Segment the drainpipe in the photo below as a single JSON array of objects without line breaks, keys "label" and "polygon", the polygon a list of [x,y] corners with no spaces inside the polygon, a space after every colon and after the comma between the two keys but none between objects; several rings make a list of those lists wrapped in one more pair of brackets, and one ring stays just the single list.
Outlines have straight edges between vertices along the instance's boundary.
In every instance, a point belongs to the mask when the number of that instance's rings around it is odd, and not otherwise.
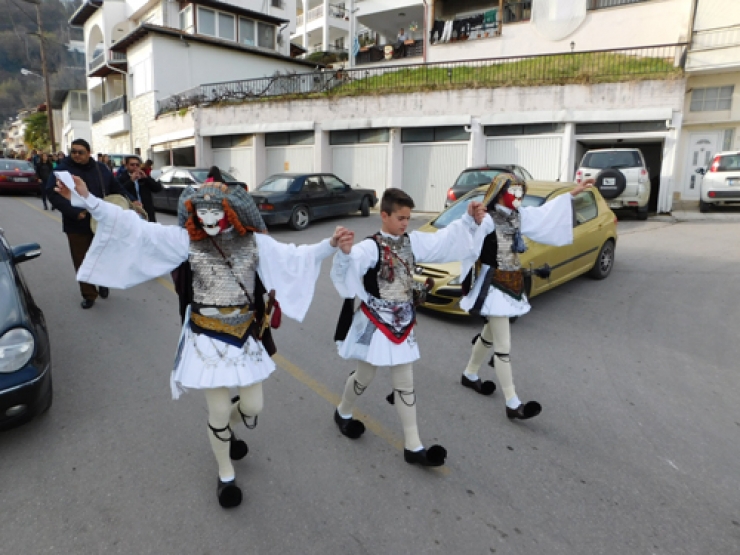
[{"label": "drainpipe", "polygon": [[427,15],[428,9],[427,0],[423,0],[424,10],[422,24],[422,32],[423,34],[422,41],[423,64],[427,62],[427,38],[428,34],[427,23]]}]

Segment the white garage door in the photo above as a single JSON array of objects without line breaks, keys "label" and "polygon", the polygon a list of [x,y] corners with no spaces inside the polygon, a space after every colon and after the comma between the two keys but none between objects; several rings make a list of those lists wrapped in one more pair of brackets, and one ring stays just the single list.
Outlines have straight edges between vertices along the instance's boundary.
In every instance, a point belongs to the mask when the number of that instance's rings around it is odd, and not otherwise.
[{"label": "white garage door", "polygon": [[272,147],[266,148],[267,158],[267,176],[279,173],[308,173],[314,171],[314,146],[282,146],[280,147]]},{"label": "white garage door", "polygon": [[232,149],[213,149],[213,163],[221,169],[230,173],[237,179],[246,183],[251,191],[257,184],[253,183],[254,178],[253,155],[253,148],[234,148]]},{"label": "white garage door", "polygon": [[388,165],[388,144],[379,144],[377,145],[356,145],[336,146],[332,147],[333,171],[339,178],[355,187],[374,189],[379,199],[387,187]]},{"label": "white garage door", "polygon": [[522,166],[537,180],[549,180],[553,181],[559,179],[561,175],[561,145],[562,137],[540,137],[498,138],[487,140],[486,164],[516,164]]},{"label": "white garage door", "polygon": [[451,143],[449,144],[407,144],[403,146],[403,182],[402,187],[414,200],[417,210],[431,212],[437,212],[443,210],[447,192],[459,175],[467,167],[468,153],[468,143]]}]

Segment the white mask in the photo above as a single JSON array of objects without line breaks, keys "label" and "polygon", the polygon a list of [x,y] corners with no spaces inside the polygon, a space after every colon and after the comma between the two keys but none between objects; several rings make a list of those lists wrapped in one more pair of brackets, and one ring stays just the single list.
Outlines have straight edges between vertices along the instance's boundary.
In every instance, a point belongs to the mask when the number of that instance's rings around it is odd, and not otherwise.
[{"label": "white mask", "polygon": [[198,208],[196,212],[199,219],[204,229],[209,236],[216,236],[221,230],[219,223],[224,217],[225,213],[222,208]]}]

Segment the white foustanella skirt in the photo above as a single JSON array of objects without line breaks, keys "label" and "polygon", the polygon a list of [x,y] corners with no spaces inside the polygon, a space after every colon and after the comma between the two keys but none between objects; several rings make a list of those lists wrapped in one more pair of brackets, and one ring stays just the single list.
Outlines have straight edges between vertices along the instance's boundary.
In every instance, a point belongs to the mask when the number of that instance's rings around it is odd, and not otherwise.
[{"label": "white foustanella skirt", "polygon": [[[522,295],[521,300],[516,300],[509,295],[490,285],[487,296],[480,312],[482,316],[514,317],[523,315],[529,312],[531,308],[526,295]],[[483,279],[478,279],[475,283],[471,292],[460,301],[460,306],[463,310],[468,311],[473,308],[478,297],[482,285]],[[483,265],[482,269],[487,270],[489,266]],[[481,275],[485,274],[482,270]]]},{"label": "white foustanella skirt", "polygon": [[364,361],[375,366],[394,366],[413,362],[421,358],[415,336],[415,328],[411,331],[408,337],[400,344],[396,344],[390,341],[361,310],[357,310],[354,314],[353,320],[345,341],[337,341],[338,353],[342,358],[360,360]]},{"label": "white foustanella skirt", "polygon": [[211,389],[225,387],[245,387],[265,380],[275,370],[276,366],[262,345],[252,337],[240,348],[202,334],[193,333],[189,324],[190,317],[188,309],[180,337],[176,359],[170,382],[173,399],[177,399],[189,389]]}]

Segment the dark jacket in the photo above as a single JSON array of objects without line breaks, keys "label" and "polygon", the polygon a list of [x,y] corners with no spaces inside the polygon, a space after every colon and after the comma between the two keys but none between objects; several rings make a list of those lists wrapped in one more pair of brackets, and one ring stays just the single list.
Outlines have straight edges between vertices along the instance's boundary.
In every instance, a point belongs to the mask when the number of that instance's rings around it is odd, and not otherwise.
[{"label": "dark jacket", "polygon": [[[110,194],[119,194],[130,198],[118,181],[116,181],[108,167],[90,158],[87,164],[77,164],[70,157],[66,157],[56,166],[55,171],[68,171],[73,175],[80,177],[86,184],[89,191],[97,197],[101,199]],[[63,219],[63,231],[67,233],[92,234],[90,226],[90,217],[89,212],[84,219],[80,220],[77,216],[84,210],[72,206],[71,202],[64,198],[54,190],[56,183],[56,177],[53,173],[49,178],[46,185],[50,203],[61,212]]]},{"label": "dark jacket", "polygon": [[39,162],[36,166],[36,172],[38,177],[41,181],[43,186],[45,187],[48,181],[49,177],[52,173],[53,169],[53,163],[50,161],[45,162],[47,163]]},{"label": "dark jacket", "polygon": [[128,172],[125,172],[119,179],[119,181],[132,199],[139,200],[139,195],[144,209],[147,213],[150,222],[156,222],[156,217],[152,194],[162,191],[162,184],[150,177],[146,177],[138,180],[139,186],[139,194],[138,197],[135,182],[131,180]]}]

